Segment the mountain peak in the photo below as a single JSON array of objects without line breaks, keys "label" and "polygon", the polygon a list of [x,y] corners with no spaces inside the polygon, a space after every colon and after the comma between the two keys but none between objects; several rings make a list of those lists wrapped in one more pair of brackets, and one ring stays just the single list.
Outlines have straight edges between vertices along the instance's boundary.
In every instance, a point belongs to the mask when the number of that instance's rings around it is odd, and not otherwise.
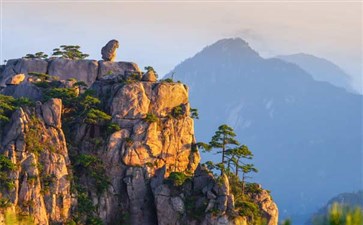
[{"label": "mountain peak", "polygon": [[241,61],[239,60],[249,61],[261,58],[257,52],[250,47],[248,43],[244,40],[240,38],[227,38],[216,41],[214,44],[209,45],[195,56],[207,56],[208,60],[231,61]]}]

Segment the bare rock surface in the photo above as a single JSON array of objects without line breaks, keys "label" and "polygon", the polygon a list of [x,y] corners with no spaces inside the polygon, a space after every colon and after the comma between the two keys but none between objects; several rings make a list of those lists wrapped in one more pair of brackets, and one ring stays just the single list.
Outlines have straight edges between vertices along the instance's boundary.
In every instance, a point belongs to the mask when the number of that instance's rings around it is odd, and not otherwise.
[{"label": "bare rock surface", "polygon": [[60,58],[49,61],[48,74],[56,76],[59,76],[60,78],[65,80],[71,78],[75,78],[78,80],[86,82],[86,84],[90,85],[96,80],[98,73],[98,61],[94,60],[73,60]]},{"label": "bare rock surface", "polygon": [[137,64],[130,62],[122,62],[104,61],[99,61],[99,68],[98,79],[99,79],[107,75],[113,75],[111,74],[121,75],[125,77],[129,76],[135,73],[140,74],[141,72]]},{"label": "bare rock surface", "polygon": [[[65,223],[70,214],[71,204],[70,182],[68,178],[69,172],[67,167],[69,163],[66,141],[59,122],[61,113],[61,104],[60,100],[53,99],[43,105],[39,104],[35,107],[38,109],[21,108],[14,112],[10,122],[6,128],[8,131],[2,139],[1,149],[1,153],[17,165],[17,169],[13,171],[9,171],[9,182],[14,183],[14,187],[2,192],[2,197],[10,200],[12,204],[18,208],[17,213],[24,215],[29,215],[33,217],[35,223],[44,225],[56,223]],[[50,121],[55,127],[47,125]],[[42,109],[46,111],[41,114]]]}]

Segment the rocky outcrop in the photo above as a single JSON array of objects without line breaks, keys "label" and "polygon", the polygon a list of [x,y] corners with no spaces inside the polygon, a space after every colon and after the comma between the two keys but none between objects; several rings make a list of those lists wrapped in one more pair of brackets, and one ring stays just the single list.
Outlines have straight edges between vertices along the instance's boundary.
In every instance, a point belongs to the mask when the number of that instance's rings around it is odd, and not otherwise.
[{"label": "rocky outcrop", "polygon": [[116,57],[116,51],[118,47],[119,49],[119,42],[116,40],[111,40],[101,49],[102,59],[106,61],[114,61]]},{"label": "rocky outcrop", "polygon": [[163,179],[165,169],[159,170],[155,177],[152,178],[151,185],[153,191],[155,202],[157,217],[159,225],[197,224],[210,225],[220,225],[224,224],[228,225],[247,224],[245,218],[238,216],[231,217],[233,214],[234,205],[233,196],[230,192],[228,178],[224,175],[217,179],[207,170],[203,167],[199,166],[194,175],[185,181],[182,185],[178,186],[173,185],[170,179],[165,182]]},{"label": "rocky outcrop", "polygon": [[[84,60],[55,59],[47,61],[45,72],[65,79],[75,77],[92,84],[90,91],[101,100],[97,107],[111,116],[112,120],[100,124],[84,123],[84,112],[72,112],[68,105],[64,109],[60,99],[51,99],[45,102],[20,108],[15,111],[0,138],[0,153],[13,163],[16,168],[4,172],[9,179],[0,180],[1,184],[8,181],[7,189],[0,188],[0,199],[10,200],[11,206],[7,207],[16,214],[31,215],[37,225],[64,224],[71,221],[87,224],[100,220],[105,224],[162,225],[202,224],[207,225],[247,225],[247,218],[241,216],[235,211],[234,198],[226,175],[216,176],[199,164],[200,158],[194,134],[194,122],[191,117],[187,86],[183,84],[163,81],[157,82],[155,73],[148,71],[143,75],[136,64],[123,62]],[[21,97],[29,97],[35,100],[42,99],[42,89],[30,82],[24,81],[17,85],[8,85],[1,93]],[[252,196],[271,225],[277,225],[277,208],[266,191]],[[11,61],[4,69],[12,77],[21,70],[28,77],[30,71],[17,67],[18,61]],[[55,80],[52,87],[63,88],[72,88],[76,81],[70,80]],[[42,72],[40,60],[30,61],[20,62],[32,70]],[[62,122],[67,135],[67,143],[62,128]],[[4,217],[0,208],[0,220]],[[77,94],[84,92],[79,88]],[[115,129],[108,129],[112,125]],[[71,198],[71,184],[73,190]]]},{"label": "rocky outcrop", "polygon": [[[62,80],[66,80],[72,78],[83,81],[90,86],[96,79],[101,78],[107,75],[114,74],[122,76],[125,78],[134,75],[141,76],[141,72],[139,68],[135,63],[129,62],[98,61],[94,60],[74,60],[62,58],[55,59],[49,59],[45,60],[41,59],[17,59],[9,60],[0,73],[0,86],[5,87],[8,85],[18,84],[25,80],[29,82],[29,74],[46,74],[58,77]],[[24,74],[24,79],[22,75],[19,74]],[[34,82],[34,80],[30,80],[30,81]]]},{"label": "rocky outcrop", "polygon": [[155,82],[157,81],[157,77],[156,73],[152,70],[147,71],[144,75],[143,74],[142,81]]},{"label": "rocky outcrop", "polygon": [[39,59],[11,59],[13,60],[8,60],[6,65],[0,77],[0,86],[4,86],[6,81],[11,77],[18,74],[23,74],[27,75],[30,73],[47,73],[48,63],[47,61]]},{"label": "rocky outcrop", "polygon": [[21,108],[14,112],[10,122],[5,128],[8,132],[5,133],[1,141],[1,153],[16,165],[16,169],[7,172],[8,179],[4,181],[2,177],[2,184],[6,182],[7,188],[2,190],[2,199],[8,199],[13,205],[12,209],[19,215],[27,215],[31,216],[36,224],[44,225],[58,223],[65,223],[70,215],[71,202],[70,183],[69,178],[70,174],[68,169],[69,161],[65,138],[61,128],[60,120],[62,104],[59,99],[53,99],[44,104],[38,103],[35,108]]},{"label": "rocky outcrop", "polygon": [[96,79],[98,74],[98,62],[95,60],[74,60],[59,58],[60,59],[55,59],[50,61],[49,64],[48,72],[47,73],[51,75],[60,77],[60,78],[65,80],[71,78],[75,78],[78,80],[84,81],[85,82],[89,85],[93,83]]},{"label": "rocky outcrop", "polygon": [[125,78],[133,74],[138,74],[138,76],[141,72],[137,64],[129,62],[121,62],[103,61],[99,61],[99,66],[98,79],[99,79],[107,75],[109,75],[114,74],[123,76]]},{"label": "rocky outcrop", "polygon": [[258,193],[254,194],[252,194],[252,198],[257,205],[258,205],[262,212],[263,216],[263,217],[267,219],[267,225],[274,225],[278,224],[278,209],[276,203],[272,200],[271,195],[268,193],[269,192],[260,188],[262,190]]},{"label": "rocky outcrop", "polygon": [[[128,166],[135,166],[148,165],[150,171],[154,171],[166,165],[166,176],[171,172],[193,172],[197,166],[200,159],[199,152],[194,150],[195,141],[194,134],[194,125],[193,120],[189,116],[189,106],[187,89],[183,84],[175,83],[156,83],[144,82],[120,83],[115,76],[113,81],[106,78],[96,82],[92,87],[100,98],[104,98],[104,96],[112,96],[104,100],[108,103],[112,121],[116,123],[121,127],[122,139],[118,140],[119,155],[120,155],[123,163]],[[179,115],[173,115],[173,110],[178,107],[186,109]]]}]

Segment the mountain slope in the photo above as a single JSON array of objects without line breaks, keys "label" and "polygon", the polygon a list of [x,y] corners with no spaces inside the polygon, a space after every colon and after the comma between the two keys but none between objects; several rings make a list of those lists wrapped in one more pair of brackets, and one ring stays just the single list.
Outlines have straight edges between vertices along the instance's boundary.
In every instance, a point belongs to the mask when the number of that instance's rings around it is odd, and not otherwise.
[{"label": "mountain slope", "polygon": [[[361,183],[361,139],[362,135],[361,124],[361,116],[362,96],[349,93],[343,89],[335,87],[325,82],[316,81],[307,73],[296,65],[277,59],[263,59],[241,39],[223,39],[205,48],[193,57],[186,60],[173,69],[174,77],[190,86],[190,97],[192,106],[199,109],[200,119],[196,123],[196,130],[198,141],[209,141],[219,124],[227,123],[233,127],[244,143],[248,145],[255,154],[256,166],[261,170],[255,179],[261,180],[266,187],[271,189],[278,204],[282,216],[296,214],[308,214],[334,194],[360,187]],[[215,158],[210,155],[204,155],[205,160]],[[170,77],[171,73],[165,76]]]},{"label": "mountain slope", "polygon": [[287,62],[294,63],[313,76],[314,79],[318,81],[325,81],[338,87],[342,87],[349,91],[354,92],[352,88],[351,82],[351,78],[339,67],[333,63],[325,59],[321,58],[308,54],[302,53],[297,54],[287,55],[282,55],[275,57],[283,60]]}]

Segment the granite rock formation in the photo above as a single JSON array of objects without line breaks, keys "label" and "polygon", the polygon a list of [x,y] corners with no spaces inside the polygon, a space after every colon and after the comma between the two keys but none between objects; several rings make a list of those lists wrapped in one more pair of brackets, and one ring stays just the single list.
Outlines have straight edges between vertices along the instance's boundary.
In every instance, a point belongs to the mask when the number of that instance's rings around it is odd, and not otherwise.
[{"label": "granite rock formation", "polygon": [[[132,63],[106,61],[57,59],[53,60],[37,60],[20,59],[7,62],[1,75],[1,80],[6,80],[22,72],[26,79],[18,85],[7,85],[0,93],[18,97],[27,96],[34,100],[34,106],[21,106],[12,113],[11,120],[0,129],[0,154],[9,165],[16,165],[7,170],[0,164],[2,178],[0,182],[8,182],[8,187],[0,190],[0,202],[9,201],[7,205],[0,209],[0,224],[6,212],[11,212],[17,215],[29,215],[34,223],[43,225],[72,223],[81,224],[123,224],[164,225],[201,224],[205,225],[240,224],[247,224],[249,218],[236,215],[233,196],[227,175],[215,176],[200,164],[200,157],[194,134],[194,121],[191,117],[187,86],[181,83],[158,81],[150,74],[142,74],[137,65]],[[44,88],[37,86],[37,78],[31,74],[35,72],[59,76],[61,80],[54,80],[55,88],[76,89],[74,81],[67,78],[75,77],[90,85],[88,91],[100,100],[99,106],[112,119],[106,124],[94,124],[85,122],[72,114],[72,105],[62,104],[62,100],[55,98],[43,100]],[[253,197],[270,225],[277,225],[277,208],[266,191]],[[175,183],[174,176],[181,176],[187,178],[181,183]],[[107,124],[117,128],[108,131]],[[81,95],[84,91],[77,89],[76,95]]]}]

